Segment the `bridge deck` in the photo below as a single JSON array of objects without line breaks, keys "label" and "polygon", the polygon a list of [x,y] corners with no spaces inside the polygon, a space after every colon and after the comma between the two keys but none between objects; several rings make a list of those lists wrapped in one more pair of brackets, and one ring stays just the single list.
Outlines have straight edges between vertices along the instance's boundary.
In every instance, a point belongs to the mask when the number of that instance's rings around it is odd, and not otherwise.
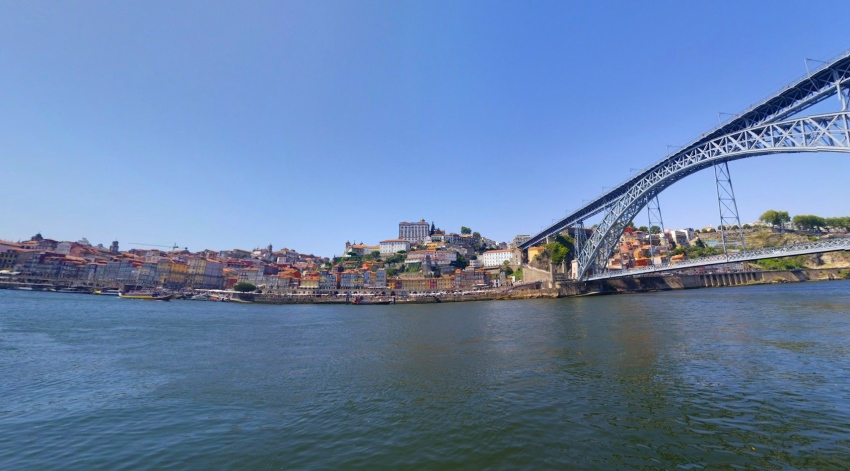
[{"label": "bridge deck", "polygon": [[608,272],[587,277],[588,281],[655,273],[721,264],[749,261],[772,258],[838,251],[845,251],[850,250],[850,238],[837,238],[797,244],[778,247],[772,247],[749,251],[712,256],[672,263]]}]

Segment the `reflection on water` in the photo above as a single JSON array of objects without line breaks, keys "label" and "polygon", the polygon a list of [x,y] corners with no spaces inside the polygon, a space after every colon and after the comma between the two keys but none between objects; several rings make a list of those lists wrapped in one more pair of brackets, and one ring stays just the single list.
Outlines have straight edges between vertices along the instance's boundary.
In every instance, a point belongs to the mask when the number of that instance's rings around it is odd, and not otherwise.
[{"label": "reflection on water", "polygon": [[850,423],[850,282],[829,282],[535,301],[389,306],[263,306],[181,302],[152,303],[96,297],[0,291],[0,465],[1,469],[276,468],[342,469],[549,468],[841,468],[850,452],[846,423]]}]

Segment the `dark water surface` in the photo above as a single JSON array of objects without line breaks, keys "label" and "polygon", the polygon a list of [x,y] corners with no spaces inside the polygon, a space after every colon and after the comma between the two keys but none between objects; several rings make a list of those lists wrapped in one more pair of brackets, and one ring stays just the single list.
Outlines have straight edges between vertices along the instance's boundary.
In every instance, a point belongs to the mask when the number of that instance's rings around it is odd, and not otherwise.
[{"label": "dark water surface", "polygon": [[0,469],[500,469],[769,468],[849,469],[850,465],[850,282],[841,281],[553,300],[398,306],[272,306],[180,301],[161,303],[85,295],[0,290]]}]

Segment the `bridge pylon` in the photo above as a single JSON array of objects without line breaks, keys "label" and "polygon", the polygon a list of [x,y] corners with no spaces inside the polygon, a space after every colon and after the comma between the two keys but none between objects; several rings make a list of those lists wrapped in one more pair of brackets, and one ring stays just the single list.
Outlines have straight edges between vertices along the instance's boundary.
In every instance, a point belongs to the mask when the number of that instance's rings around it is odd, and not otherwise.
[{"label": "bridge pylon", "polygon": [[737,205],[731,180],[731,175],[728,168],[728,161],[719,162],[714,165],[719,210],[720,214],[720,228],[722,244],[725,253],[728,253],[728,243],[727,232],[731,227],[736,230],[735,237],[740,245],[740,250],[745,251],[746,247],[742,228],[738,212]]},{"label": "bridge pylon", "polygon": [[655,262],[655,244],[653,243],[652,230],[653,227],[660,227],[660,232],[658,233],[659,241],[659,247],[666,247],[666,240],[664,232],[664,226],[659,203],[658,195],[657,193],[650,197],[647,204],[648,226],[649,232],[648,237],[650,245],[650,257],[653,263]]}]

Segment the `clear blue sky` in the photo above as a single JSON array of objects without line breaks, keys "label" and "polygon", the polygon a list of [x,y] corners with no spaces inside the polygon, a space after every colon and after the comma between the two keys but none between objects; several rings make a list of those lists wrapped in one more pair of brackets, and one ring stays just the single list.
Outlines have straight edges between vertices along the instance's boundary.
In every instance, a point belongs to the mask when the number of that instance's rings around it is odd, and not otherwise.
[{"label": "clear blue sky", "polygon": [[[341,253],[346,240],[370,243],[397,236],[398,221],[425,219],[454,232],[464,225],[500,242],[541,228],[664,155],[668,145],[680,145],[718,124],[718,112],[736,113],[805,73],[803,58],[827,59],[848,48],[846,2],[820,2],[817,13],[797,2],[339,1],[215,1],[73,2],[0,0],[0,239],[25,239],[37,232],[61,240],[120,241],[124,250],[133,242],[186,246],[193,250],[273,245],[326,256]],[[758,157],[730,164],[742,220],[752,222],[767,208],[831,216],[850,215],[846,194],[850,159],[839,154]],[[691,176],[660,195],[665,227],[696,227],[719,223],[712,171]],[[823,105],[837,111],[837,98]]]}]

